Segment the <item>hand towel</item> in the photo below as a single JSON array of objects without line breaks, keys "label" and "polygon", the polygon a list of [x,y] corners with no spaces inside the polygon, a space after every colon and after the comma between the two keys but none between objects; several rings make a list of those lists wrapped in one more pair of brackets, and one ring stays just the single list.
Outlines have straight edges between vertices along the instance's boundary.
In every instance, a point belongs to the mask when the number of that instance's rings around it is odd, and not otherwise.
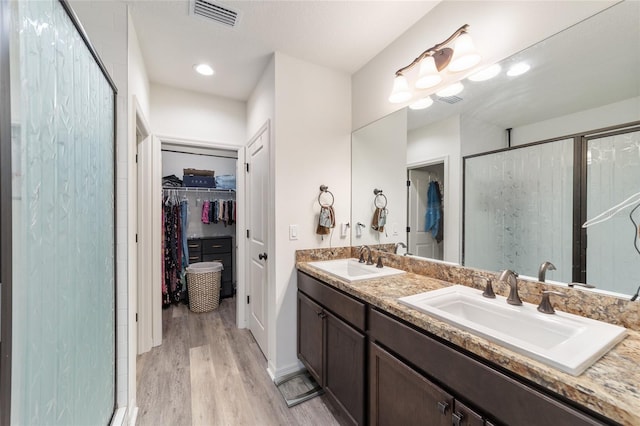
[{"label": "hand towel", "polygon": [[320,211],[319,220],[317,228],[316,233],[320,235],[327,235],[331,233],[331,228],[335,228],[335,214],[334,210],[332,206],[322,206]]},{"label": "hand towel", "polygon": [[386,208],[379,208],[377,207],[374,212],[371,228],[379,232],[384,232],[384,227],[386,223],[386,217],[388,212],[387,212]]}]

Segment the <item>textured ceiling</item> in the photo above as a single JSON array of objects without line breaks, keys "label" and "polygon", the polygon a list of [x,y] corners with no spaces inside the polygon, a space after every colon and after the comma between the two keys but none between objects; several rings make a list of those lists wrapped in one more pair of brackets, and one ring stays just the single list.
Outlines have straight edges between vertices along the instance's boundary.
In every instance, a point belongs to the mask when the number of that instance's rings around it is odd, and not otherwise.
[{"label": "textured ceiling", "polygon": [[[239,100],[247,100],[274,51],[278,51],[296,58],[352,74],[421,18],[439,2],[434,1],[226,1],[222,4],[240,13],[239,23],[233,29],[189,14],[189,1],[131,0],[129,4],[150,81],[188,90],[197,91]],[[202,61],[211,64],[217,73],[209,79],[195,74],[191,66]]]}]

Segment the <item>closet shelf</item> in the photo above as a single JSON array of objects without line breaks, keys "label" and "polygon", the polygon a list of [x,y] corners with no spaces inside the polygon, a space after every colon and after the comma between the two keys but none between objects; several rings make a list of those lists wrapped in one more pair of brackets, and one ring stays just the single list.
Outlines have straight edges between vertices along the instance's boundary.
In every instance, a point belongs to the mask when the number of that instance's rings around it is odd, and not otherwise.
[{"label": "closet shelf", "polygon": [[207,188],[205,187],[163,187],[163,190],[172,190],[188,192],[199,192],[220,193],[235,193],[236,191],[232,189]]}]

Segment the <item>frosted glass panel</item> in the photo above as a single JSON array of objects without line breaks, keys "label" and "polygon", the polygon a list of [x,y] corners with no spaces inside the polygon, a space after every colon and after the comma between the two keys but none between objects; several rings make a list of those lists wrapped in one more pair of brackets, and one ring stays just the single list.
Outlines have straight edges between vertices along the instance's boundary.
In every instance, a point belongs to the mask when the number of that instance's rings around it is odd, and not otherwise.
[{"label": "frosted glass panel", "polygon": [[548,143],[465,159],[465,199],[464,265],[494,271],[512,269],[523,275],[537,277],[538,265],[547,260],[555,264],[558,271],[548,271],[547,279],[568,282],[572,281],[572,223],[573,169],[573,139]]},{"label": "frosted glass panel", "polygon": [[13,330],[11,423],[21,425],[108,425],[114,407],[115,367],[114,236],[114,117],[114,93],[58,0],[12,1],[12,29],[11,52],[13,155]]},{"label": "frosted glass panel", "polygon": [[[587,165],[587,218],[592,218],[623,201],[640,190],[640,132],[636,131],[615,136],[595,139],[588,141]],[[632,207],[628,207],[609,220],[587,228],[587,282],[603,286],[610,290],[626,294],[633,294],[640,283],[640,256],[633,247],[635,229],[629,217]],[[640,224],[640,212],[636,211],[633,219]]]}]

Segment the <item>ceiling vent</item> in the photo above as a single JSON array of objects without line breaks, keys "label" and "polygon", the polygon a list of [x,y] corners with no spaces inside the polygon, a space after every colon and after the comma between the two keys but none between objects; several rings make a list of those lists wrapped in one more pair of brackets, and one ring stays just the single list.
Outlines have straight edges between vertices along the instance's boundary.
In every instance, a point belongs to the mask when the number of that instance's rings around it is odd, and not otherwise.
[{"label": "ceiling vent", "polygon": [[437,97],[437,101],[438,99],[439,101],[451,104],[454,104],[463,100],[463,99],[457,96],[451,96],[447,97]]},{"label": "ceiling vent", "polygon": [[235,27],[239,18],[239,13],[219,3],[208,0],[190,0],[190,13],[193,15],[216,22],[229,27]]}]

